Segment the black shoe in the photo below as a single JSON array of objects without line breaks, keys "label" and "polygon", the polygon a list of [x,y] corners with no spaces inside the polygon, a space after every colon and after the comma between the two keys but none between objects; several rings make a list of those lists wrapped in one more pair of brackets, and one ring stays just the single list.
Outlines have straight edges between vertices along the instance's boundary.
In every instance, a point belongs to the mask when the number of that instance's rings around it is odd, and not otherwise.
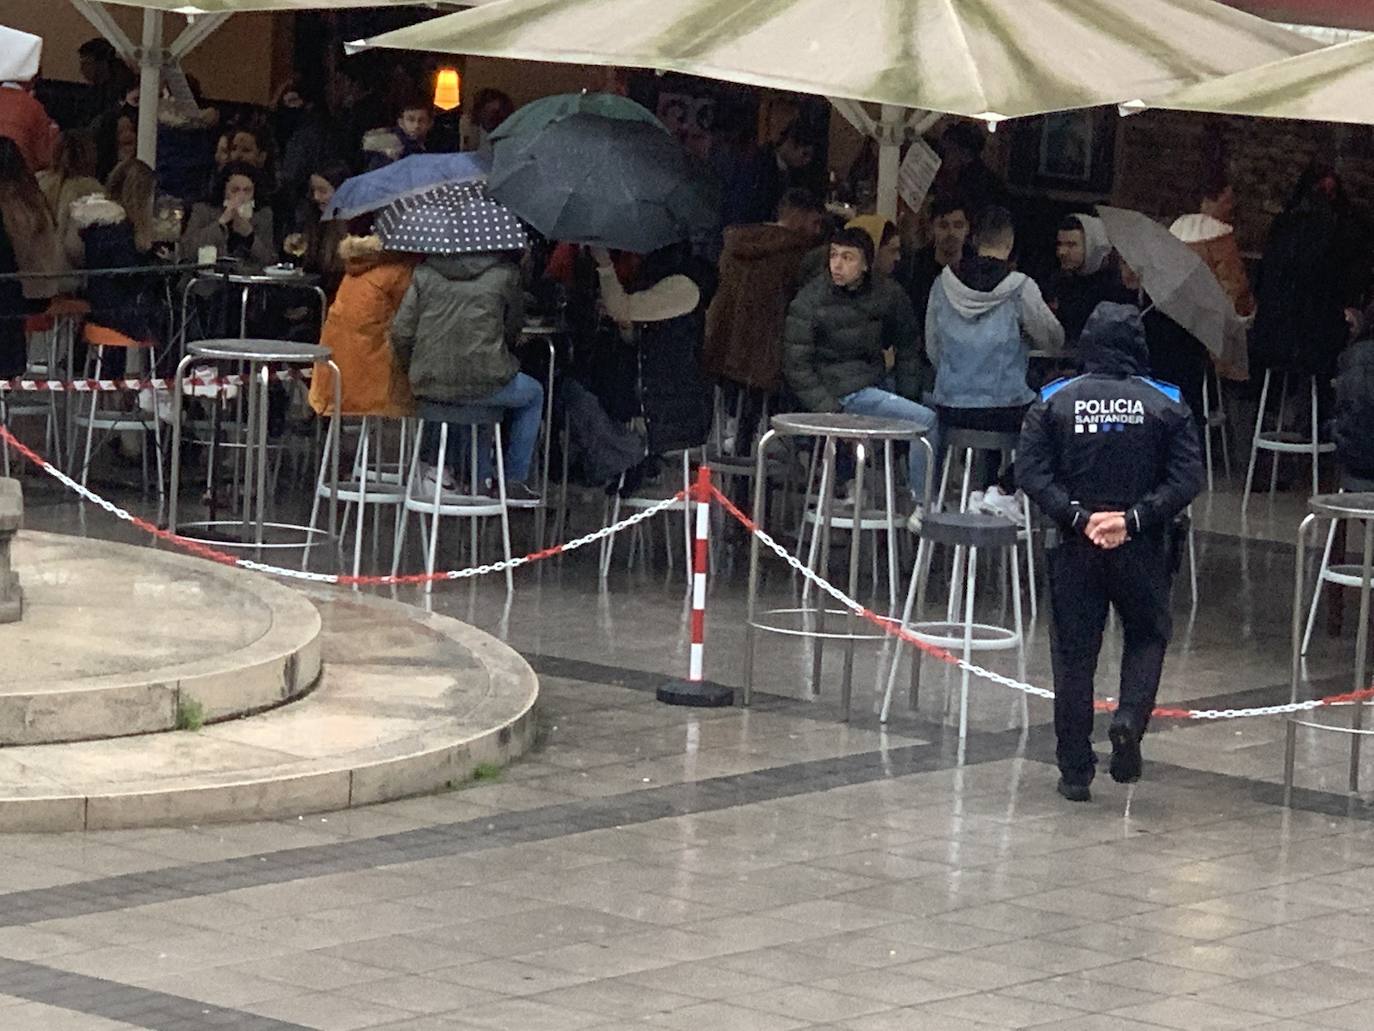
[{"label": "black shoe", "polygon": [[1140,744],[1141,734],[1125,722],[1112,723],[1109,733],[1112,748],[1112,752],[1109,771],[1112,779],[1118,783],[1129,784],[1139,781],[1142,771],[1142,758]]},{"label": "black shoe", "polygon": [[1091,794],[1089,786],[1085,784],[1072,783],[1061,777],[1057,785],[1057,792],[1064,798],[1069,801],[1078,803],[1091,801]]}]

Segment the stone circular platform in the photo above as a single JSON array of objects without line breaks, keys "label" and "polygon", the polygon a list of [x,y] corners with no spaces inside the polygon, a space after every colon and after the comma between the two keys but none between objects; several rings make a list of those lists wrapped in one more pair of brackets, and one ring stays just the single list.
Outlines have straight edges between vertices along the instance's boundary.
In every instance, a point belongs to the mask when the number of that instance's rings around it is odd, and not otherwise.
[{"label": "stone circular platform", "polygon": [[22,622],[0,626],[0,745],[39,744],[109,738],[174,730],[179,719],[212,722],[261,711],[301,696],[319,680],[321,622],[317,609],[299,593],[261,577],[194,557],[96,540],[44,533],[20,532],[12,552],[26,597]]},{"label": "stone circular platform", "polygon": [[[409,606],[321,587],[299,596],[323,626],[319,640],[324,669],[317,687],[303,697],[266,712],[189,731],[0,749],[0,831],[65,831],[276,818],[369,804],[445,788],[470,779],[479,764],[502,764],[521,755],[533,740],[537,679],[528,665],[508,646],[467,624]],[[166,557],[161,553],[132,549],[149,560]],[[258,579],[258,585],[293,592]]]}]

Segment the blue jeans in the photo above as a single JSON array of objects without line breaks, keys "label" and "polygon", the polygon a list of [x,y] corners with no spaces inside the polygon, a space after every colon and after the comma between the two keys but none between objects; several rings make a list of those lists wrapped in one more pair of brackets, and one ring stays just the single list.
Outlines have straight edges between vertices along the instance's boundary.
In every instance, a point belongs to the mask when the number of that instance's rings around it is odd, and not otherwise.
[{"label": "blue jeans", "polygon": [[[491,395],[472,402],[470,406],[485,406],[509,409],[512,413],[504,439],[503,453],[505,477],[508,482],[526,482],[529,478],[543,412],[544,392],[541,383],[524,373],[518,373],[505,387]],[[443,416],[446,404],[421,400],[418,411],[426,421],[421,457],[431,465],[437,462],[439,444],[438,423],[448,421]],[[481,484],[492,478],[493,452],[491,426],[479,427],[478,444],[478,479]],[[447,453],[448,465],[457,468],[468,450],[465,426],[457,441],[450,435]],[[468,406],[453,405],[455,409]]]},{"label": "blue jeans", "polygon": [[[841,398],[840,402],[844,413],[900,420],[913,423],[926,433],[932,433],[937,425],[937,416],[933,410],[899,395],[877,387],[868,387]],[[912,442],[909,453],[909,484],[913,497],[921,501],[924,497],[926,480],[927,456],[925,447],[918,442]]]}]

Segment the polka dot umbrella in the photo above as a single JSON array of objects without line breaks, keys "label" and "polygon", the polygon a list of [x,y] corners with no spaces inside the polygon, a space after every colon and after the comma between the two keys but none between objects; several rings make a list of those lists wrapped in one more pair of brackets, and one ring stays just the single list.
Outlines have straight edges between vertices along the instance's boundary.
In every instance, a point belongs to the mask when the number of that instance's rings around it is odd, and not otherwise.
[{"label": "polka dot umbrella", "polygon": [[376,216],[375,231],[387,250],[406,253],[427,254],[462,254],[522,250],[529,240],[522,221],[507,208],[490,198],[479,182],[445,185],[392,203]]}]

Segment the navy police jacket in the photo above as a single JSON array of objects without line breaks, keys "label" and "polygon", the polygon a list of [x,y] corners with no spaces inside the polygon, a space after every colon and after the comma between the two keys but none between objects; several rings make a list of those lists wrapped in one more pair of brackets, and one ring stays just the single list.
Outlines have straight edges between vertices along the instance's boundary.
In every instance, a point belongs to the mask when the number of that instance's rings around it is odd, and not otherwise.
[{"label": "navy police jacket", "polygon": [[1148,353],[1141,315],[1135,307],[1103,302],[1091,315],[1079,343],[1086,374],[1048,384],[1026,416],[1016,459],[1017,483],[1049,518],[1064,529],[1082,532],[1092,512],[1125,511],[1128,530],[1134,537],[1168,527],[1202,490],[1205,469],[1198,433],[1189,410],[1176,387],[1150,379]]}]

